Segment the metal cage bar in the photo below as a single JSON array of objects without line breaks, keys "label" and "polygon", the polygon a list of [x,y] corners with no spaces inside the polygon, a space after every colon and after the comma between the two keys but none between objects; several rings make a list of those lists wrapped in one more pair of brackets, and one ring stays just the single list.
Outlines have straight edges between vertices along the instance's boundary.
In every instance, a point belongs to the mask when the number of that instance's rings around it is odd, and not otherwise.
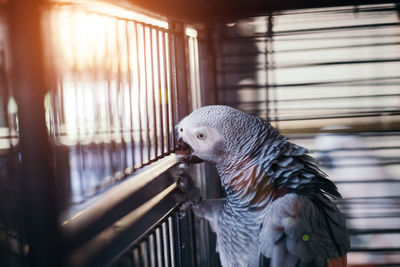
[{"label": "metal cage bar", "polygon": [[[58,61],[49,63],[57,79],[51,92],[54,100],[50,113],[52,119],[47,124],[53,131],[57,149],[66,148],[70,151],[57,160],[68,160],[71,171],[66,180],[71,179],[71,203],[80,203],[131,174],[136,170],[174,152],[175,146],[175,135],[173,127],[178,121],[176,71],[175,33],[172,29],[129,18],[116,16],[83,7],[66,5],[50,7],[46,22],[55,29],[45,38],[47,47],[53,54],[46,60],[51,61],[58,57]],[[73,41],[78,34],[84,34],[82,43],[71,42],[59,43],[62,33],[68,34]],[[90,27],[95,24],[103,24],[105,33],[94,32]],[[66,29],[62,28],[65,21],[71,21]],[[78,21],[87,21],[88,26],[84,26]],[[89,48],[96,43],[96,49]]]},{"label": "metal cage bar", "polygon": [[[178,254],[190,259],[194,253],[187,255],[176,244],[176,229],[171,217],[165,218],[165,214],[173,214],[180,203],[174,181],[177,165],[173,154],[176,146],[174,125],[187,113],[186,73],[184,67],[185,60],[182,23],[174,22],[172,27],[162,21],[136,19],[124,14],[114,14],[113,9],[103,10],[77,3],[64,4],[34,1],[25,6],[21,1],[14,1],[7,12],[10,19],[9,32],[11,38],[13,61],[11,65],[18,68],[11,80],[13,92],[8,85],[5,61],[1,56],[0,84],[3,125],[8,131],[6,138],[10,145],[6,151],[1,151],[1,167],[7,165],[7,173],[0,173],[1,200],[12,192],[23,200],[16,199],[14,208],[0,205],[0,255],[2,259],[4,243],[16,253],[16,258],[36,266],[57,266],[61,264],[83,266],[98,266],[107,264],[155,225],[151,244],[142,242],[132,250],[124,263],[128,266],[169,266],[181,259]],[[177,223],[181,229],[185,229],[184,223],[179,216]],[[12,183],[4,181],[12,176],[17,178]],[[9,107],[16,103],[18,108],[18,118],[15,109]],[[24,19],[18,19],[18,14],[25,14]],[[29,28],[22,28],[25,23],[29,24]],[[24,36],[26,29],[31,32]],[[7,214],[11,210],[17,214]]]},{"label": "metal cage bar", "polygon": [[195,266],[195,255],[192,251],[194,248],[193,242],[185,243],[193,237],[188,236],[182,239],[182,235],[185,235],[189,233],[182,232],[182,227],[187,224],[187,220],[192,221],[192,215],[186,211],[183,216],[179,211],[179,207],[178,207],[169,213],[162,219],[146,231],[139,239],[135,241],[133,246],[127,250],[124,255],[120,256],[111,266],[120,266],[129,258],[133,255],[133,266],[143,266],[147,267],[160,266],[164,267],[177,266]]},{"label": "metal cage bar", "polygon": [[25,263],[34,266],[48,266],[57,265],[62,249],[60,242],[60,234],[57,221],[57,212],[52,193],[55,189],[55,181],[51,159],[52,155],[45,119],[46,115],[43,103],[48,86],[44,75],[43,50],[43,43],[39,37],[41,32],[40,9],[41,1],[31,1],[27,3],[23,1],[13,1],[8,7],[9,35],[12,46],[11,53],[13,71],[12,80],[18,112],[19,154],[19,166],[18,178],[20,183],[13,186],[19,191],[21,199],[17,200],[18,204],[17,211],[24,230],[23,232],[17,232],[16,235],[27,242],[28,251],[24,250],[27,254],[25,259],[20,256]]},{"label": "metal cage bar", "polygon": [[260,116],[271,122],[275,126],[279,124],[279,130],[297,143],[312,150],[321,163],[323,169],[337,185],[344,198],[337,203],[346,216],[352,245],[348,258],[350,266],[362,266],[369,264],[376,266],[397,266],[400,262],[399,254],[400,178],[398,174],[400,169],[399,148],[400,113],[398,102],[400,98],[398,87],[400,80],[398,76],[399,64],[398,52],[400,48],[398,37],[400,33],[398,11],[398,4],[359,6],[355,9],[349,8],[285,11],[273,13],[269,15],[238,20],[226,25],[222,23],[217,26],[223,29],[224,39],[215,38],[217,63],[218,99],[220,104],[227,104]]}]

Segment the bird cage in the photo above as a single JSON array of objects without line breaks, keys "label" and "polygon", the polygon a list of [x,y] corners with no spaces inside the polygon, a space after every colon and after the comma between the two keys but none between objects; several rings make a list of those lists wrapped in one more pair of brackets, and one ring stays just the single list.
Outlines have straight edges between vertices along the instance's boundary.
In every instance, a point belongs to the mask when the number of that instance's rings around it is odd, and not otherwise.
[{"label": "bird cage", "polygon": [[399,19],[398,6],[392,4],[380,5],[350,6],[278,11],[268,15],[240,19],[219,25],[216,46],[217,100],[221,103],[232,106],[262,117],[268,121],[294,142],[312,150],[314,155],[320,162],[323,169],[337,185],[343,197],[337,204],[346,215],[351,239],[351,250],[348,255],[349,266],[394,266],[400,264],[398,238],[400,233],[399,206],[400,189],[399,164],[399,131],[400,113],[399,76]]},{"label": "bird cage", "polygon": [[[286,1],[279,3],[260,1],[196,1],[186,0],[144,1],[14,0],[0,2],[0,146],[0,266],[220,266],[214,236],[207,222],[194,216],[177,184],[179,165],[175,125],[193,110],[204,105],[217,104],[229,105],[263,118],[296,143],[309,148],[344,196],[336,203],[346,215],[352,246],[347,258],[350,266],[400,266],[400,159],[400,75],[399,4],[389,1]],[[221,197],[220,184],[212,166],[203,163],[188,169],[205,198]]]}]

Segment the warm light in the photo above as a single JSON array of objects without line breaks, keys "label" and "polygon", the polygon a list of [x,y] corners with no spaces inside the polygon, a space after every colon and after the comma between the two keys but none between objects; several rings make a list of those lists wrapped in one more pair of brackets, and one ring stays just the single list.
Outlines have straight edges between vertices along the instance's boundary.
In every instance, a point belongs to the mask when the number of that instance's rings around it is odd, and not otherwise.
[{"label": "warm light", "polygon": [[198,45],[198,41],[197,39],[198,33],[194,28],[186,27],[186,34],[188,38],[188,49],[189,63],[190,81],[190,85],[192,101],[192,108],[196,109],[197,108],[201,107],[201,101],[200,78],[199,54]]},{"label": "warm light", "polygon": [[[57,113],[53,119],[59,120],[59,141],[65,145],[73,145],[77,143],[108,143],[112,141],[118,143],[131,141],[131,134],[136,141],[146,132],[150,132],[151,137],[156,135],[153,125],[156,117],[152,103],[156,103],[157,108],[170,98],[166,81],[168,81],[168,35],[146,25],[153,25],[163,28],[168,28],[168,23],[104,3],[98,2],[94,5],[91,1],[86,5],[63,5],[54,7],[47,13],[46,29],[50,28],[51,32],[47,36],[49,67],[54,72],[57,79],[58,88],[55,89],[57,96],[47,96],[45,103],[47,110],[54,109],[48,114]],[[51,105],[50,97],[56,98],[60,103],[55,106]],[[47,117],[48,125],[53,122],[49,114]]]},{"label": "warm light", "polygon": [[187,27],[186,30],[186,34],[188,37],[197,38],[197,34],[198,34],[196,30],[192,28]]},{"label": "warm light", "polygon": [[[168,23],[164,21],[148,16],[142,13],[136,12],[134,11],[134,7],[130,5],[129,9],[108,3],[104,1],[94,0],[84,0],[86,1],[78,0],[55,0],[54,3],[58,3],[61,5],[57,8],[65,8],[74,9],[75,11],[79,10],[85,12],[94,14],[103,15],[109,17],[117,18],[121,19],[134,20],[157,26],[164,28],[168,28]],[[51,8],[54,10],[54,7]]]}]

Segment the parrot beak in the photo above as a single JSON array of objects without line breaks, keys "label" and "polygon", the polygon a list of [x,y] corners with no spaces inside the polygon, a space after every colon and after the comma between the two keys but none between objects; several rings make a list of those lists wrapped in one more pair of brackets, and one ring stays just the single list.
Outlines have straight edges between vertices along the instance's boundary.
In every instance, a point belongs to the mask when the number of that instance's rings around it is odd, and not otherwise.
[{"label": "parrot beak", "polygon": [[182,137],[179,137],[177,146],[178,150],[189,151],[191,153],[193,151],[189,144],[188,144],[185,142],[184,142]]},{"label": "parrot beak", "polygon": [[185,158],[185,161],[191,164],[195,164],[204,162],[205,161],[200,158],[196,156],[191,154],[190,156],[189,154],[189,156]]},{"label": "parrot beak", "polygon": [[185,161],[187,163],[194,164],[203,162],[205,161],[196,156],[192,154],[193,150],[190,146],[190,145],[183,141],[184,140],[180,137],[178,140],[177,150],[178,148],[177,154],[181,156],[183,156],[183,161]]}]

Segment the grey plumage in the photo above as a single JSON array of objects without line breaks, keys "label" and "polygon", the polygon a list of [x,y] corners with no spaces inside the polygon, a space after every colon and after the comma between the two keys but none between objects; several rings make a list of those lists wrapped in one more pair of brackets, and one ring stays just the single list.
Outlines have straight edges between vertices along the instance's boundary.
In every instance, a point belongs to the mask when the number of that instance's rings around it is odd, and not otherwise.
[{"label": "grey plumage", "polygon": [[191,147],[192,155],[214,164],[221,179],[221,184],[226,193],[226,199],[216,200],[203,200],[199,205],[192,207],[195,213],[209,221],[217,235],[217,248],[223,266],[258,266],[260,255],[271,259],[271,266],[308,266],[325,266],[330,260],[342,257],[341,261],[345,267],[345,256],[349,248],[349,240],[343,216],[329,199],[340,197],[336,187],[318,167],[317,162],[307,154],[308,150],[292,143],[282,136],[269,124],[260,118],[226,106],[208,106],[196,110],[181,121],[177,127],[180,139]]}]

